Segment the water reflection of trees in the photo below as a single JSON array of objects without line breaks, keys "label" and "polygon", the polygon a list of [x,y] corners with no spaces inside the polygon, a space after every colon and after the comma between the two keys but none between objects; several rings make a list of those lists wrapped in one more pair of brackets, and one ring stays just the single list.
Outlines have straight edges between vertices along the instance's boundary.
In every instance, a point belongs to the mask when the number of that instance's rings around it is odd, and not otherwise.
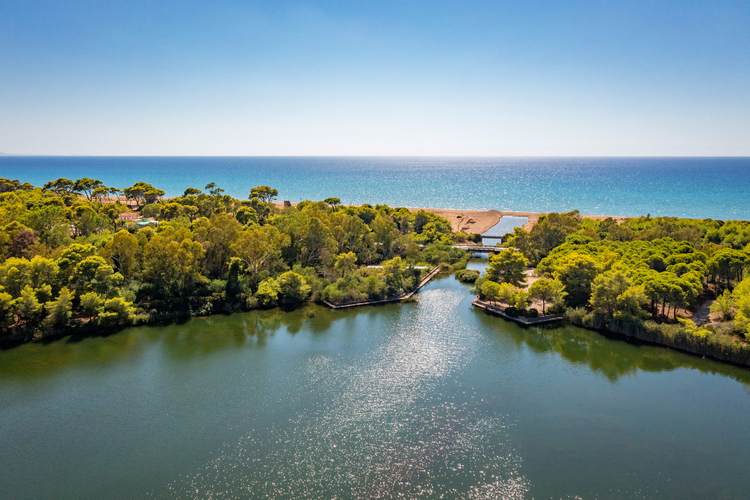
[{"label": "water reflection of trees", "polygon": [[[602,375],[613,383],[622,377],[635,374],[639,371],[650,372],[670,371],[681,368],[695,369],[703,373],[720,374],[731,378],[750,386],[750,370],[708,359],[698,357],[667,348],[648,344],[627,341],[622,337],[588,330],[564,323],[531,328],[523,328],[513,323],[476,311],[482,323],[508,337],[519,347],[525,346],[533,352],[543,354],[554,352],[573,364],[587,366],[594,372]],[[502,328],[498,328],[498,322],[502,322]]]},{"label": "water reflection of trees", "polygon": [[[138,358],[145,350],[148,345],[135,335],[114,334],[104,337],[95,337],[83,339],[78,337],[68,337],[50,342],[25,344],[0,352],[0,379],[5,380],[15,379],[20,380],[31,380],[41,376],[45,376],[71,367],[96,369],[105,367],[113,361]],[[131,330],[140,330],[140,328],[132,328]]]},{"label": "water reflection of trees", "polygon": [[139,358],[151,347],[162,346],[164,355],[174,359],[185,359],[198,356],[206,356],[223,351],[244,348],[263,349],[272,337],[285,334],[295,335],[301,332],[308,332],[317,337],[328,335],[334,330],[334,323],[341,323],[345,331],[359,331],[363,322],[378,321],[401,314],[402,309],[414,306],[407,304],[333,311],[325,307],[309,304],[301,308],[293,310],[274,309],[187,319],[164,324],[128,328],[122,331],[105,336],[69,337],[48,342],[26,344],[0,352],[0,378],[6,380],[28,380],[47,376],[69,369],[105,369],[113,363]]},{"label": "water reflection of trees", "polygon": [[[418,304],[394,304],[382,306],[333,311],[324,307],[312,305],[289,311],[277,309],[191,319],[173,323],[132,328],[104,337],[81,338],[71,337],[44,344],[31,343],[0,352],[0,379],[30,380],[70,369],[106,369],[112,363],[138,359],[152,346],[161,346],[163,355],[176,360],[240,349],[264,349],[273,336],[306,332],[318,338],[343,333],[359,333],[385,328]],[[504,339],[510,339],[518,348],[541,354],[554,352],[570,363],[584,366],[614,382],[623,376],[634,375],[639,371],[652,372],[670,371],[680,368],[693,368],[701,372],[728,376],[750,387],[750,370],[656,346],[632,344],[617,337],[608,338],[600,333],[564,324],[539,328],[525,328],[475,310],[475,316],[484,331],[495,331]]]},{"label": "water reflection of trees", "polygon": [[309,305],[299,309],[287,311],[278,308],[223,316],[213,316],[202,318],[195,318],[181,325],[169,325],[153,333],[163,340],[168,355],[180,358],[211,354],[213,352],[240,347],[263,348],[269,339],[277,335],[286,333],[294,335],[302,331],[310,331],[316,335],[326,331],[337,317],[331,310],[317,306]]}]

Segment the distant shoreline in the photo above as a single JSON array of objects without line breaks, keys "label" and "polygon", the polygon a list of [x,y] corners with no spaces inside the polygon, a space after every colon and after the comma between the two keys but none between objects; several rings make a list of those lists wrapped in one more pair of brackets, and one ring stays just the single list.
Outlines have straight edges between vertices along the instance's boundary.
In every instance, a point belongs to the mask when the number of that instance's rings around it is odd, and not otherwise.
[{"label": "distant shoreline", "polygon": [[[541,216],[551,213],[490,210],[449,209],[437,208],[405,207],[411,212],[417,212],[421,210],[439,215],[449,221],[454,232],[461,232],[475,234],[483,234],[499,223],[503,216],[524,217],[529,219],[521,227],[529,232],[536,224]],[[630,216],[584,214],[578,214],[582,219],[603,220],[611,217],[619,224],[625,221],[636,217]],[[103,198],[105,202],[119,202],[128,206],[128,200],[123,196],[108,196]],[[284,206],[284,201],[274,201],[273,204],[281,210]],[[162,197],[161,202],[168,202],[173,197]],[[290,206],[297,206],[298,202],[290,202]],[[343,205],[347,206],[360,206],[358,205]],[[83,200],[86,196],[80,195]],[[726,219],[730,220],[742,220],[740,219]],[[391,208],[399,208],[395,206]]]},{"label": "distant shoreline", "polygon": [[[524,217],[528,218],[528,222],[521,227],[527,231],[534,227],[542,215],[547,215],[544,213],[488,210],[467,210],[445,209],[417,208],[407,207],[412,212],[423,210],[436,214],[448,220],[451,224],[453,230],[468,233],[483,234],[496,225],[505,216]],[[599,215],[595,215],[579,214],[581,218],[599,220],[603,220],[611,217],[620,223],[633,217]]]},{"label": "distant shoreline", "polygon": [[[483,234],[493,227],[505,216],[526,217],[529,221],[522,226],[527,231],[534,227],[541,216],[548,213],[489,210],[447,209],[437,208],[405,207],[411,212],[417,212],[421,210],[439,215],[449,221],[454,232],[462,232],[476,234]],[[603,220],[609,218],[615,219],[619,224],[634,217],[621,216],[578,214],[581,218],[597,220]],[[274,205],[281,209],[285,203],[281,201],[274,201]],[[291,206],[297,206],[297,202],[290,202]],[[348,206],[359,206],[357,205],[344,205]],[[398,208],[397,205],[391,208]]]}]

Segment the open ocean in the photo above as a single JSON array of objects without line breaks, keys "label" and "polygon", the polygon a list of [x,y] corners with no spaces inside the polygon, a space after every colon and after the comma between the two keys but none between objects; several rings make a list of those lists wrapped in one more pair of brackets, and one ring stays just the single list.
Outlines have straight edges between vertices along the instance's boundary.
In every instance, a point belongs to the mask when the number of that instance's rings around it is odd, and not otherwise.
[{"label": "open ocean", "polygon": [[246,199],[251,188],[258,185],[269,185],[279,190],[279,200],[301,201],[338,197],[344,204],[381,203],[398,206],[542,212],[578,210],[582,213],[631,216],[641,215],[750,220],[750,158],[488,158],[436,157],[48,157],[2,156],[0,160],[0,176],[29,182],[38,186],[60,177],[74,179],[88,177],[99,179],[107,185],[123,188],[142,180],[166,191],[167,196],[179,196],[186,187],[202,188],[212,181],[232,196]]}]

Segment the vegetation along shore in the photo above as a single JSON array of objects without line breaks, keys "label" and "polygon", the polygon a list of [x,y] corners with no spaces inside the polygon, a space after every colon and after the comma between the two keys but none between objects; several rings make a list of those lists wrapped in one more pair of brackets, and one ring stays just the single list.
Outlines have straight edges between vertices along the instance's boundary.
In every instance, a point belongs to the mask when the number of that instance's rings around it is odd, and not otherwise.
[{"label": "vegetation along shore", "polygon": [[[56,179],[39,188],[17,180],[0,180],[0,342],[13,343],[78,332],[88,333],[181,317],[275,307],[294,307],[306,301],[342,305],[407,297],[435,267],[456,271],[456,278],[473,285],[479,300],[506,315],[531,318],[556,314],[577,325],[606,330],[739,364],[750,365],[750,278],[746,278],[750,259],[750,222],[667,218],[584,216],[577,213],[534,214],[486,211],[398,208],[381,205],[343,206],[338,198],[292,204],[275,201],[279,191],[266,185],[253,188],[245,201],[234,198],[212,183],[201,189],[188,187],[182,196],[164,200],[164,191],[141,182],[120,191],[93,179]],[[471,253],[452,246],[480,241],[480,235],[507,214],[528,216],[530,222],[506,235],[484,274],[464,269]]]},{"label": "vegetation along shore", "polygon": [[608,331],[743,365],[750,365],[750,282],[747,276],[750,262],[750,222],[640,217],[623,221],[584,219],[572,213],[543,215],[530,232],[518,227],[503,239],[503,244],[509,248],[492,257],[486,275],[476,278],[475,288],[480,300],[503,308],[505,314],[535,317],[541,314],[563,314],[565,319],[576,325]]}]

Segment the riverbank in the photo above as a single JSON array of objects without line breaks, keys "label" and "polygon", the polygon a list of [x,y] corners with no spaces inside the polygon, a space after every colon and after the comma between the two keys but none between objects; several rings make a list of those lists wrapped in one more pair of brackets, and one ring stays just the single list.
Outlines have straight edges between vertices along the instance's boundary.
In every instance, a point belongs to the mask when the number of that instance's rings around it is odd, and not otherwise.
[{"label": "riverbank", "polygon": [[686,353],[750,368],[750,345],[730,336],[717,334],[699,336],[690,334],[681,324],[661,324],[651,321],[631,321],[607,320],[604,316],[591,313],[581,317],[569,310],[563,315],[550,315],[531,318],[512,316],[508,314],[501,308],[481,300],[477,297],[472,301],[472,305],[496,316],[526,326],[531,326],[563,320],[573,325],[589,329],[602,334],[613,334],[628,339],[632,339],[658,346],[674,349]]},{"label": "riverbank", "polygon": [[383,304],[404,301],[409,299],[424,286],[434,277],[440,272],[440,266],[437,266],[430,271],[412,290],[407,293],[394,297],[376,300],[361,301],[355,302],[336,304],[326,300],[322,302],[331,309],[342,309],[362,306]]},{"label": "riverbank", "polygon": [[608,320],[603,315],[594,315],[577,319],[566,313],[566,320],[572,324],[597,331],[614,334],[652,344],[677,350],[698,356],[711,358],[718,361],[731,363],[745,367],[750,367],[750,345],[728,335],[713,334],[702,336],[692,335],[680,324],[660,324],[653,321],[620,321],[612,319]]},{"label": "riverbank", "polygon": [[497,478],[525,478],[530,498],[607,498],[614,484],[623,491],[645,491],[652,497],[690,498],[721,490],[730,498],[741,498],[750,480],[744,472],[750,453],[743,444],[748,441],[749,370],[667,349],[622,341],[562,322],[558,328],[525,328],[473,310],[468,286],[441,274],[421,290],[418,304],[338,310],[312,305],[290,311],[270,309],[125,329],[114,335],[29,344],[0,352],[0,415],[3,419],[3,496],[20,500],[48,498],[272,497],[340,496],[363,497],[374,491],[386,499],[403,478],[422,478],[399,486],[398,492],[411,499],[430,489],[456,498],[469,489],[493,496]]},{"label": "riverbank", "polygon": [[[119,324],[104,324],[93,321],[83,321],[65,328],[46,332],[30,331],[19,329],[9,335],[0,336],[0,349],[11,348],[29,342],[46,342],[68,337],[83,337],[106,336],[114,334],[126,328],[150,325],[167,325],[171,323],[192,318],[228,315],[249,312],[255,310],[268,310],[268,308],[245,309],[240,308],[230,311],[213,311],[205,313],[193,310],[176,310],[148,315],[142,314],[136,316],[134,322]],[[406,301],[439,274],[441,270],[440,266],[436,266],[428,272],[412,290],[399,296],[378,300],[338,304],[334,304],[325,300],[320,302],[333,310]]]},{"label": "riverbank", "polygon": [[533,317],[515,316],[509,314],[502,308],[494,305],[486,301],[482,301],[477,297],[472,302],[472,306],[482,309],[494,315],[499,316],[507,320],[512,321],[525,326],[532,326],[559,321],[565,318],[564,316],[559,314],[553,315],[546,315]]}]

